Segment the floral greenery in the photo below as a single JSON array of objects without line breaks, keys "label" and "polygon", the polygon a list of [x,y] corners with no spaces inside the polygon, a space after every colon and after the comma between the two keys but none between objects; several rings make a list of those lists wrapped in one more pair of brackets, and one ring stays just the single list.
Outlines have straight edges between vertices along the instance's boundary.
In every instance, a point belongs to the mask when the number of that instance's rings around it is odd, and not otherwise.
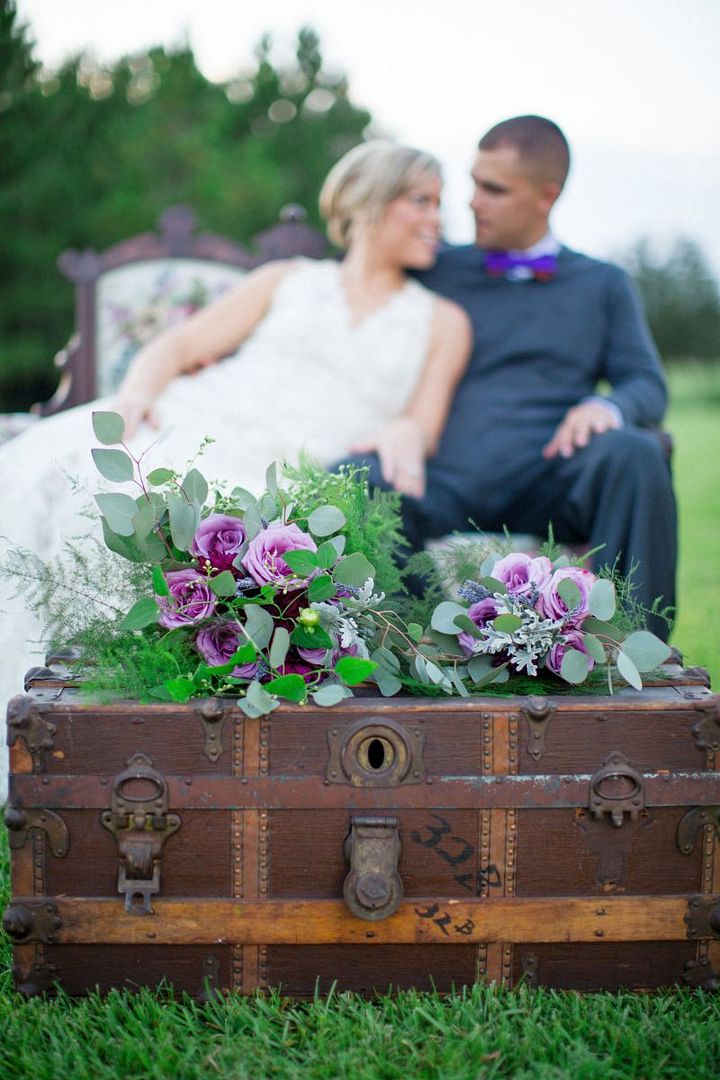
[{"label": "floral greenery", "polygon": [[[108,550],[75,544],[57,572],[16,556],[15,576],[34,580],[32,604],[39,613],[47,603],[47,622],[56,644],[79,646],[84,683],[93,690],[150,700],[183,701],[215,694],[233,694],[246,715],[257,716],[272,711],[282,699],[330,706],[353,694],[352,687],[371,680],[385,697],[402,691],[466,696],[477,691],[530,693],[585,684],[594,691],[602,675],[611,693],[618,677],[640,689],[641,673],[654,669],[670,655],[667,646],[643,629],[633,629],[626,613],[618,610],[613,576],[601,577],[557,554],[551,537],[544,553],[533,558],[510,551],[471,552],[454,546],[414,607],[425,616],[415,622],[397,559],[403,543],[397,494],[368,491],[365,470],[348,468],[331,475],[307,460],[286,471],[286,487],[280,487],[274,464],[266,472],[266,489],[259,497],[241,488],[213,493],[193,462],[184,476],[165,467],[143,474],[142,457],[134,457],[123,443],[124,423],[116,413],[93,413],[94,432],[103,446],[92,451],[99,472],[109,481],[137,486],[137,497],[122,492],[97,494],[104,542],[125,569],[108,564]],[[447,599],[441,588],[454,580],[459,601]]]}]

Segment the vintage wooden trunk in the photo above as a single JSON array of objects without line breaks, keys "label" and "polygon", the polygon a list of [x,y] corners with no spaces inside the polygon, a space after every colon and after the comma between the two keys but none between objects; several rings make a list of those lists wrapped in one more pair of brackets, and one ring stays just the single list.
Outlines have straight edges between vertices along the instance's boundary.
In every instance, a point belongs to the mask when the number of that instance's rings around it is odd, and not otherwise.
[{"label": "vintage wooden trunk", "polygon": [[28,994],[62,985],[70,994],[169,982],[192,994],[273,987],[297,997],[336,987],[366,993],[408,987],[446,991],[481,979],[583,990],[687,985],[717,988],[720,978],[720,698],[704,686],[703,672],[667,668],[672,681],[610,697],[430,699],[361,697],[330,709],[284,705],[269,717],[250,721],[227,700],[180,705],[90,704],[63,681],[63,669],[54,663],[34,673],[27,693],[12,700],[8,715],[12,776],[7,820],[12,848],[12,899],[4,923],[15,944],[15,985]]}]

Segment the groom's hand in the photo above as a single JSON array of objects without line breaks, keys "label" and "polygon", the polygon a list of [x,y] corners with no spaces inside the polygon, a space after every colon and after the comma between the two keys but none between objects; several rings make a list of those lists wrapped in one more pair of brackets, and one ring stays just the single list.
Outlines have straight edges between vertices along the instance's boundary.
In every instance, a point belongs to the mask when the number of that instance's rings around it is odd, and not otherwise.
[{"label": "groom's hand", "polygon": [[415,420],[409,417],[402,417],[391,422],[369,439],[350,448],[352,454],[361,454],[374,452],[378,454],[383,479],[403,494],[420,499],[425,493],[425,441],[422,430]]},{"label": "groom's hand", "polygon": [[580,448],[587,446],[592,436],[621,426],[618,418],[610,410],[595,402],[584,402],[570,409],[556,430],[552,438],[543,449],[543,455],[547,460],[559,456],[569,458]]}]

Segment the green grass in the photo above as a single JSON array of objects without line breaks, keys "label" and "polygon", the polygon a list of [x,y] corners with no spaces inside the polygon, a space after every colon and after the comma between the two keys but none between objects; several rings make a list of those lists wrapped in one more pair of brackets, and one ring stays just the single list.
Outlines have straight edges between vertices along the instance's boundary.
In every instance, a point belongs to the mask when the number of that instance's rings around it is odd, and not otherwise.
[{"label": "green grass", "polygon": [[[202,1005],[168,992],[131,994],[116,992],[107,998],[23,1000],[11,990],[9,945],[4,940],[0,957],[0,1076],[9,1080],[117,1080],[208,1080],[215,1076],[232,1080],[272,1078],[387,1080],[413,1077],[446,1080],[480,1080],[487,1077],[550,1080],[716,1080],[720,1071],[720,997],[700,992],[681,991],[646,995],[618,994],[574,995],[521,989],[511,992],[481,987],[447,998],[409,992],[368,1003],[346,993],[304,1004],[269,998],[233,998]],[[671,371],[674,404],[667,424],[675,437],[675,474],[681,514],[680,612],[673,639],[690,663],[708,666],[716,688],[720,689],[720,586],[718,571],[720,543],[720,365]],[[8,891],[5,837],[0,856],[0,903],[4,908]]]},{"label": "green grass", "polygon": [[680,536],[680,560],[678,584],[678,616],[672,640],[684,654],[687,664],[707,666],[715,689],[720,691],[720,362],[714,364],[676,367],[669,372],[672,404],[667,422],[675,442],[673,467],[679,506]]}]

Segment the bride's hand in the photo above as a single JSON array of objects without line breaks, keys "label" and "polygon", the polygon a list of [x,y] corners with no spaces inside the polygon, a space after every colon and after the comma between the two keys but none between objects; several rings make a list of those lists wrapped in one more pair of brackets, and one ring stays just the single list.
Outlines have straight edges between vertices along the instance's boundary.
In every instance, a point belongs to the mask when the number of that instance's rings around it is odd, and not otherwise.
[{"label": "bride's hand", "polygon": [[360,454],[374,451],[378,454],[383,479],[401,493],[412,497],[421,498],[425,493],[425,440],[422,430],[416,421],[409,417],[400,417],[387,425],[365,442],[351,447],[351,453]]},{"label": "bride's hand", "polygon": [[113,409],[122,416],[125,423],[124,439],[131,438],[143,421],[156,430],[160,427],[160,421],[154,409],[154,401],[150,397],[135,395],[118,395],[113,404]]}]

